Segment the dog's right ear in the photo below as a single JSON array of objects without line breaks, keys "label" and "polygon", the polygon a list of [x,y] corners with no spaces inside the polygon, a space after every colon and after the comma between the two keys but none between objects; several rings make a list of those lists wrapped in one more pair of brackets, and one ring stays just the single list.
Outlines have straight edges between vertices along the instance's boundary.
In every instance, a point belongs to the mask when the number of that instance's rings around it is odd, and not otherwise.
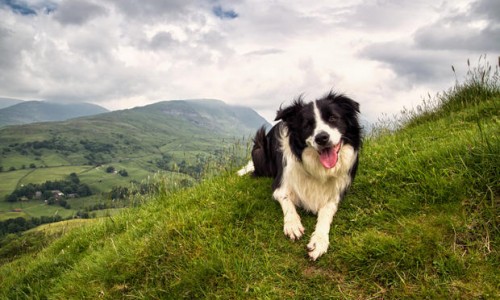
[{"label": "dog's right ear", "polygon": [[290,106],[284,108],[280,107],[280,108],[277,112],[277,113],[276,117],[274,121],[276,121],[281,120],[285,122],[289,122],[293,116],[294,116],[303,109],[304,105],[304,103],[302,99],[302,97],[300,97],[294,101]]}]

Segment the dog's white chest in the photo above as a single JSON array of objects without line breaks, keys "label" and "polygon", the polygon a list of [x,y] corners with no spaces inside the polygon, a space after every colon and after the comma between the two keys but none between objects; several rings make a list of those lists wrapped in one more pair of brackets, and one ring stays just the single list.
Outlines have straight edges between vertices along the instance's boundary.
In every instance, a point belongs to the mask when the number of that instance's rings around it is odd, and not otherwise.
[{"label": "dog's white chest", "polygon": [[351,178],[349,172],[356,158],[356,152],[349,146],[344,146],[340,154],[341,158],[337,166],[331,169],[325,169],[318,161],[317,154],[312,150],[306,149],[303,154],[301,163],[290,155],[288,156],[283,176],[283,184],[291,195],[291,199],[294,204],[314,213],[317,213],[321,207],[325,206],[329,202],[334,202],[336,205],[340,200],[340,195],[351,184]]}]

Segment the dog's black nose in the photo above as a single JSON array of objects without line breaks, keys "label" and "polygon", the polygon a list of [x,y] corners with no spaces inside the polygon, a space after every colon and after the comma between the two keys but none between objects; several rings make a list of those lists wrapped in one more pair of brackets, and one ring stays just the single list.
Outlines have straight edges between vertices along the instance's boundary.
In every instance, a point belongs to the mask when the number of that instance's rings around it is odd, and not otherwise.
[{"label": "dog's black nose", "polygon": [[329,141],[329,134],[323,131],[319,133],[315,136],[315,141],[318,145],[323,146],[327,145]]}]

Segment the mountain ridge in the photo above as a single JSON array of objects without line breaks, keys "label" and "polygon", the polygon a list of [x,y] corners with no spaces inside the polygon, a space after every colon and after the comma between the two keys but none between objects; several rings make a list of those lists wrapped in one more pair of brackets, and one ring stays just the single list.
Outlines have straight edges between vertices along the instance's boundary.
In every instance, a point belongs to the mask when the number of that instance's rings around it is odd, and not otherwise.
[{"label": "mountain ridge", "polygon": [[109,112],[107,109],[97,105],[83,102],[79,103],[70,103],[66,104],[44,101],[25,101],[0,109],[0,126],[15,125],[27,124],[41,122],[49,122],[62,121],[79,117],[99,114]]},{"label": "mountain ridge", "polygon": [[10,106],[24,102],[23,100],[12,98],[0,97],[0,110],[4,108],[6,108]]}]

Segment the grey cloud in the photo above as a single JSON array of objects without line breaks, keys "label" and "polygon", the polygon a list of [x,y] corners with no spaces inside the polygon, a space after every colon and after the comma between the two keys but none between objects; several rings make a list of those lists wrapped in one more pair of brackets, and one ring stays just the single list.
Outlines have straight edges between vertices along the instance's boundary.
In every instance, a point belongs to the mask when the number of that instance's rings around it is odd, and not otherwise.
[{"label": "grey cloud", "polygon": [[173,46],[176,46],[178,43],[173,37],[171,33],[163,31],[162,31],[153,36],[151,40],[150,45],[152,49],[158,50],[163,49],[163,50],[167,50]]},{"label": "grey cloud", "polygon": [[437,78],[446,77],[448,73],[451,77],[451,70],[447,61],[447,55],[443,53],[439,54],[427,51],[422,51],[410,45],[394,42],[384,43],[375,44],[365,48],[360,54],[364,57],[374,60],[382,62],[399,75],[401,80],[406,80],[409,82],[431,83]]},{"label": "grey cloud", "polygon": [[410,41],[395,40],[391,42],[375,43],[364,48],[359,54],[363,57],[383,63],[395,72],[399,77],[410,83],[422,83],[431,84],[438,79],[448,78],[452,76],[450,69],[451,65],[463,62],[468,58],[473,58],[491,52],[497,54],[500,47],[500,13],[496,13],[500,7],[500,0],[480,0],[472,3],[464,13],[454,9],[447,13],[443,13],[441,17],[433,23],[419,28],[410,36]]},{"label": "grey cloud", "polygon": [[193,3],[196,4],[197,0],[171,0],[167,1],[161,0],[145,0],[141,1],[131,0],[106,0],[106,2],[111,3],[124,13],[129,18],[141,20],[147,22],[158,20],[160,18],[164,18],[168,17],[169,20],[176,19],[184,19],[186,15],[190,12],[190,8]]},{"label": "grey cloud", "polygon": [[[3,53],[0,56],[0,68],[3,70],[7,70],[16,64],[16,61],[19,56],[17,49],[13,49],[11,42],[13,34],[14,33],[10,30],[1,26],[0,27],[0,53]],[[0,72],[3,73],[5,72]]]},{"label": "grey cloud", "polygon": [[[500,47],[500,1],[496,0],[483,0],[472,3],[465,13],[459,13],[444,17],[432,24],[419,29],[414,36],[416,45],[424,49],[432,49],[437,50],[441,49],[454,50],[470,50],[487,52],[488,51],[497,51]],[[484,27],[472,26],[474,22],[479,23],[483,23]]]},{"label": "grey cloud", "polygon": [[0,22],[0,69],[2,70],[0,73],[0,91],[5,92],[13,92],[14,94],[26,90],[32,91],[32,89],[23,84],[27,72],[23,71],[27,68],[25,61],[23,59],[23,53],[33,53],[34,48],[33,43],[33,36],[31,32],[25,32],[21,26],[13,28],[8,27]]},{"label": "grey cloud", "polygon": [[67,0],[62,2],[55,12],[53,17],[62,24],[81,25],[96,17],[103,16],[107,15],[107,9],[101,6],[87,1],[77,0]]},{"label": "grey cloud", "polygon": [[415,41],[417,46],[425,49],[444,50],[471,50],[487,52],[488,51],[495,51],[500,49],[500,26],[488,26],[481,30],[474,28],[470,28],[463,24],[450,25],[439,23],[418,30],[415,35]]},{"label": "grey cloud", "polygon": [[475,14],[486,17],[490,20],[495,20],[493,21],[499,22],[500,20],[500,1],[496,0],[481,0],[483,1],[478,1],[472,4],[471,7],[471,11]]},{"label": "grey cloud", "polygon": [[372,0],[364,0],[360,3],[352,6],[341,7],[334,10],[339,24],[344,26],[351,27],[360,28],[371,31],[372,30],[391,29],[395,27],[400,27],[404,24],[412,21],[423,7],[424,9],[426,4],[419,1],[409,0],[411,1],[391,0],[382,1]]}]

